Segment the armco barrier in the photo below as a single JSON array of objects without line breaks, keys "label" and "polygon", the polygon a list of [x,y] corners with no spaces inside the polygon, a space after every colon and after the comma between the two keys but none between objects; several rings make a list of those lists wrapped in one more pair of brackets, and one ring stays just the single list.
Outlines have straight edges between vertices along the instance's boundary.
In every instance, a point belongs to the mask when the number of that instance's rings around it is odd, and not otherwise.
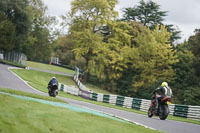
[{"label": "armco barrier", "polygon": [[123,107],[129,108],[133,108],[132,107],[133,98],[129,97],[125,97],[123,105]]},{"label": "armco barrier", "polygon": [[110,95],[109,102],[110,104],[115,105],[116,105],[117,97],[117,95]]},{"label": "armco barrier", "polygon": [[123,106],[124,101],[125,97],[123,96],[117,96],[117,98],[116,105],[121,106]]},{"label": "armco barrier", "polygon": [[97,101],[102,102],[103,100],[103,94],[102,93],[98,93]]},{"label": "armco barrier", "polygon": [[83,90],[79,90],[79,96],[80,96],[86,99],[91,99],[91,95],[90,97],[91,93],[90,92]]},{"label": "armco barrier", "polygon": [[140,107],[142,100],[137,98],[133,98],[132,107],[134,109],[140,110]]},{"label": "armco barrier", "polygon": [[151,103],[151,101],[150,100],[142,99],[141,102],[140,106],[140,110],[143,111],[147,112]]},{"label": "armco barrier", "polygon": [[74,86],[70,86],[59,83],[58,89],[61,91],[63,91],[63,92],[75,95],[77,95],[78,97],[79,93],[79,89]]},{"label": "armco barrier", "polygon": [[110,95],[103,95],[103,102],[105,103],[109,103],[109,101]]},{"label": "armco barrier", "polygon": [[92,93],[92,100],[97,101],[98,95],[97,93]]},{"label": "armco barrier", "polygon": [[189,118],[198,119],[200,120],[200,106],[191,106],[189,105],[187,117]]},{"label": "armco barrier", "polygon": [[[68,86],[67,88],[64,84],[59,84],[59,88],[60,90],[68,93],[73,94],[79,95],[85,98],[88,98],[95,101],[103,102],[115,105],[122,106],[127,108],[131,108],[147,112],[149,107],[151,103],[151,101],[149,100],[136,98],[120,96],[116,95],[111,95],[99,93],[91,93],[85,90],[86,88],[79,80],[78,78],[79,76],[78,68],[76,68],[76,72],[74,76],[74,80],[77,84],[79,88],[80,89],[76,88],[77,89],[76,91]],[[200,106],[181,105],[177,104],[173,104],[169,105],[170,114],[175,116],[189,118],[196,119],[200,120]],[[69,88],[71,89],[68,89]]]},{"label": "armco barrier", "polygon": [[174,114],[172,115],[177,116],[178,116],[187,118],[188,108],[190,108],[186,105],[180,105],[176,104],[174,108]]}]

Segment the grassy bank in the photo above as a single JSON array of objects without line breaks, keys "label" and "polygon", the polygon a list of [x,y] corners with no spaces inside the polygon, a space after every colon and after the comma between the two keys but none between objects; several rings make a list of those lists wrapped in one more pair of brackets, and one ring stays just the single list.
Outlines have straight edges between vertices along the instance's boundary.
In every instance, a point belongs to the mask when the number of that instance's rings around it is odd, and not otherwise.
[{"label": "grassy bank", "polygon": [[[74,71],[69,69],[64,68],[52,65],[40,63],[37,62],[27,61],[27,65],[30,67],[43,69],[46,70],[54,71],[58,72],[62,72],[72,74],[74,74]],[[86,85],[86,87],[94,91],[95,92],[106,94],[110,94],[109,92],[99,88],[100,87],[98,87],[94,85],[85,83],[84,85]]]},{"label": "grassy bank", "polygon": [[47,92],[47,86],[52,77],[56,77],[57,80],[61,83],[63,83],[67,85],[75,85],[74,80],[73,82],[72,77],[65,76],[53,74],[42,72],[32,70],[28,70],[22,69],[21,70],[13,69],[12,71],[19,75],[20,77],[26,81],[32,86],[43,92]]},{"label": "grassy bank", "polygon": [[133,124],[125,123],[114,120],[107,118],[101,117],[86,113],[75,112],[67,109],[52,106],[31,101],[26,101],[9,96],[0,94],[0,104],[1,108],[0,113],[0,132],[7,133],[11,133],[9,132],[16,133],[31,133],[42,132],[48,133],[52,132],[57,133],[93,133],[91,132],[100,133],[123,133],[121,132],[130,133],[135,133],[139,132],[144,133],[157,133],[158,131],[153,130],[149,129]]},{"label": "grassy bank", "polygon": [[6,88],[0,88],[0,92],[4,92],[12,94],[25,96],[34,98],[46,100],[50,101],[61,102],[66,103],[66,102],[62,100],[57,98],[44,96],[31,93],[20,91],[10,89]]},{"label": "grassy bank", "polygon": [[0,63],[9,65],[17,67],[24,68],[27,66],[25,65],[19,64],[17,63],[4,60],[0,59]]},{"label": "grassy bank", "polygon": [[37,62],[27,61],[26,64],[27,62],[27,66],[31,67],[36,68],[47,70],[58,72],[62,72],[72,74],[74,74],[74,71],[72,70],[60,67],[48,64],[39,63]]}]

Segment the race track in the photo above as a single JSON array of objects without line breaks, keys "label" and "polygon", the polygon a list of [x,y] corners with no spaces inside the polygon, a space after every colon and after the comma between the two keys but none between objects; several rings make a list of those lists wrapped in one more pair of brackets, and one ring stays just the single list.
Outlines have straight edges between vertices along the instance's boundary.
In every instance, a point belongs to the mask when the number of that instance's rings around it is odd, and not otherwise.
[{"label": "race track", "polygon": [[[110,108],[97,105],[89,103],[79,101],[61,97],[57,96],[61,99],[62,99],[70,104],[83,107],[98,111],[103,112],[107,114],[111,114],[112,115],[120,118],[125,119],[134,123],[162,131],[170,133],[198,133],[200,130],[200,125],[193,124],[182,122],[175,121],[169,120],[161,120],[155,117],[153,118],[148,118],[147,116],[134,113]],[[8,69],[11,66],[0,64],[0,87],[3,88],[9,88],[22,91],[34,93],[42,95],[48,95],[46,93],[40,92],[31,87],[16,75],[14,74]]]}]

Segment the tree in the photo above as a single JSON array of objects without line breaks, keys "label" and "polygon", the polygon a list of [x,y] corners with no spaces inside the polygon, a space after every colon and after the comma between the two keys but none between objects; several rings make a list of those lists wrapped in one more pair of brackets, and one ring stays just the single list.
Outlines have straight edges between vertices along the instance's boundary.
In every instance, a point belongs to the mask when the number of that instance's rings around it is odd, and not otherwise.
[{"label": "tree", "polygon": [[174,82],[173,85],[173,93],[176,98],[176,102],[180,103],[185,104],[183,99],[185,99],[186,97],[183,98],[183,97],[190,87],[193,86],[195,77],[193,76],[194,74],[194,70],[192,65],[194,60],[194,55],[190,49],[188,42],[184,42],[183,44],[180,44],[176,47],[177,53],[176,53],[178,57],[179,61],[174,65],[174,69],[176,73],[176,77]]},{"label": "tree", "polygon": [[166,11],[160,11],[160,5],[157,5],[155,2],[151,1],[151,0],[146,3],[145,4],[144,0],[141,0],[139,3],[141,4],[136,7],[130,8],[125,8],[124,13],[124,20],[128,21],[133,20],[138,21],[142,23],[146,26],[150,27],[150,29],[155,29],[156,25],[158,24],[162,24],[163,19],[164,21],[163,17],[167,16]]},{"label": "tree", "polygon": [[194,62],[193,64],[193,68],[194,66],[196,73],[196,77],[197,75],[200,79],[200,51],[199,53],[200,49],[200,42],[199,44],[200,40],[200,29],[196,29],[195,31],[195,35],[191,36],[188,41],[188,42],[190,46],[190,48],[192,52],[195,56]]},{"label": "tree", "polygon": [[[159,5],[152,1],[151,0],[145,3],[145,2],[146,1],[142,0],[139,3],[139,5],[132,8],[131,7],[127,8],[124,9],[124,14],[122,20],[127,21],[136,21],[141,23],[148,27],[152,30],[154,30],[156,27],[156,25],[159,25],[163,24],[164,17],[167,16],[167,12],[165,11],[160,11],[160,5]],[[167,31],[172,33],[172,36],[170,38],[171,42],[175,42],[175,40],[177,40],[181,38],[179,34],[180,33],[174,26],[170,24],[171,25],[166,25],[166,28],[169,30]]]},{"label": "tree", "polygon": [[25,47],[23,51],[28,57],[28,59],[36,61],[43,61],[48,62],[50,58],[53,51],[54,46],[53,45],[55,39],[50,28],[51,26],[55,24],[55,17],[49,16],[46,14],[47,8],[42,2],[41,0],[30,0],[29,6],[28,9],[29,15],[31,18],[31,23],[32,23],[30,31],[28,35],[28,39],[27,39]]},{"label": "tree", "polygon": [[[6,30],[8,31],[3,30],[8,33],[7,40],[12,40],[14,39],[12,46],[12,47],[9,48],[9,50],[14,49],[20,51],[21,51],[27,38],[28,33],[30,25],[30,22],[27,10],[26,10],[28,6],[28,0],[11,0],[3,1],[1,0],[0,3],[0,13],[8,20],[5,20],[9,23],[1,23],[3,27],[3,25],[10,29]],[[9,42],[5,42],[9,45],[12,44]],[[15,34],[14,32],[15,30]]]},{"label": "tree", "polygon": [[136,76],[133,79],[133,85],[134,89],[141,88],[147,88],[152,84],[158,80],[172,81],[174,76],[174,72],[171,66],[177,62],[176,56],[174,56],[175,51],[173,51],[172,47],[169,45],[168,40],[170,36],[170,32],[169,34],[163,25],[160,30],[158,26],[157,26],[155,30],[144,35],[143,33],[139,36],[137,37],[136,42],[138,45],[139,43],[138,48],[140,56],[139,55],[140,59],[137,62],[133,64],[133,66],[137,72]]},{"label": "tree", "polygon": [[98,0],[92,1],[94,0],[86,0],[78,1],[80,0],[75,0],[71,2],[72,8],[70,14],[71,23],[70,24],[70,32],[73,36],[74,43],[74,47],[73,51],[77,60],[79,57],[84,57],[86,61],[86,65],[84,69],[85,71],[85,80],[87,80],[89,75],[89,70],[90,68],[89,63],[92,59],[98,49],[101,47],[103,38],[101,34],[100,35],[101,28],[105,25],[106,25],[111,21],[115,19],[117,15],[117,12],[113,10],[117,2],[117,0]]},{"label": "tree", "polygon": [[7,19],[6,18],[1,12],[0,14],[0,37],[1,35],[0,42],[0,49],[7,51],[9,51],[13,49],[15,47],[14,42],[16,36],[15,33],[15,27],[12,22],[11,22]]}]

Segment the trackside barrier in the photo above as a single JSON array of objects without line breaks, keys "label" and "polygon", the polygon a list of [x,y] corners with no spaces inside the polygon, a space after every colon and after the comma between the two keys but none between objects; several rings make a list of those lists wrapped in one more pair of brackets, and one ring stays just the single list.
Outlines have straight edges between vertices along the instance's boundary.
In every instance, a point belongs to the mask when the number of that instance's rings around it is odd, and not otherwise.
[{"label": "trackside barrier", "polygon": [[109,103],[110,95],[103,95],[103,102],[105,103]]},{"label": "trackside barrier", "polygon": [[59,83],[58,89],[61,91],[65,92],[66,93],[72,94],[78,96],[79,94],[79,89],[74,86],[70,86]]},{"label": "trackside barrier", "polygon": [[97,101],[102,102],[103,100],[103,94],[102,93],[98,93]]},{"label": "trackside barrier", "polygon": [[123,96],[117,96],[116,105],[121,106],[123,106],[125,97]]},{"label": "trackside barrier", "polygon": [[175,111],[174,112],[175,104],[171,104],[169,105],[170,115],[173,115]]},{"label": "trackside barrier", "polygon": [[117,97],[117,95],[110,95],[109,104],[116,105]]},{"label": "trackside barrier", "polygon": [[140,110],[143,111],[147,112],[151,103],[151,101],[150,100],[142,99],[141,102],[140,106]]},{"label": "trackside barrier", "polygon": [[176,104],[174,108],[174,114],[172,115],[177,116],[178,116],[187,118],[188,110],[189,106],[185,105],[182,105]]},{"label": "trackside barrier", "polygon": [[193,106],[189,105],[187,117],[189,118],[198,119],[200,120],[200,106]]},{"label": "trackside barrier", "polygon": [[80,96],[86,99],[90,99],[91,97],[91,95],[90,97],[91,93],[87,91],[83,90],[80,90],[79,92],[79,96]]},{"label": "trackside barrier", "polygon": [[123,107],[130,108],[132,108],[132,104],[133,98],[129,97],[125,97]]},{"label": "trackside barrier", "polygon": [[92,100],[97,101],[98,95],[97,93],[92,93]]},{"label": "trackside barrier", "polygon": [[132,104],[132,108],[138,110],[140,110],[141,102],[142,100],[137,98],[133,98]]},{"label": "trackside barrier", "polygon": [[[75,70],[74,80],[77,84],[79,88],[73,89],[71,88],[71,89],[67,89],[71,87],[62,84],[59,84],[59,86],[60,90],[71,94],[78,95],[84,98],[90,99],[95,101],[107,103],[114,105],[121,106],[126,108],[130,108],[147,112],[151,103],[151,101],[150,100],[135,98],[109,94],[96,93],[88,91],[86,87],[82,84],[78,78],[79,74],[78,69],[77,67]],[[189,118],[200,120],[200,106],[183,105],[175,104],[170,104],[169,106],[170,114],[175,116]]]}]

